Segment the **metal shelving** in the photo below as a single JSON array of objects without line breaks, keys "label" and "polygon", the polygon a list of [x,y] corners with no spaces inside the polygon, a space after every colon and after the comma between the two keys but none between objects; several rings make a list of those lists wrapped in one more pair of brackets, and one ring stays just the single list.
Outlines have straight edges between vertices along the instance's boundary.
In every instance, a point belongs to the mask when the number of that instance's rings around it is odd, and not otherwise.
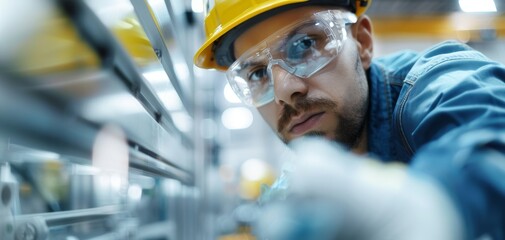
[{"label": "metal shelving", "polygon": [[[166,107],[167,99],[145,78],[146,67],[137,63],[122,41],[86,1],[48,1],[56,14],[65,34],[73,35],[91,56],[89,62],[97,61],[96,65],[77,61],[77,67],[59,66],[50,70],[33,73],[7,61],[0,61],[0,138],[5,139],[0,152],[0,190],[3,194],[0,209],[0,239],[56,239],[73,236],[88,239],[123,239],[127,238],[144,239],[154,235],[146,232],[136,235],[138,229],[158,229],[163,226],[172,226],[173,232],[159,238],[194,239],[196,234],[188,226],[197,222],[195,210],[201,197],[195,184],[195,142],[192,131],[180,127],[174,119],[174,110]],[[151,51],[159,57],[149,62],[149,69],[164,72],[169,80],[165,84],[174,88],[178,99],[184,107],[176,110],[192,118],[194,109],[191,79],[192,74],[181,76],[176,68],[184,67],[187,71],[191,71],[187,61],[173,56],[181,53],[165,44],[169,41],[155,25],[160,20],[146,13],[150,7],[146,1],[132,1],[132,14],[136,13],[151,46]],[[124,142],[127,174],[116,176],[114,170],[124,168],[120,163],[113,163],[124,153],[111,148],[105,157],[105,169],[96,164],[97,138],[108,125],[116,126],[124,135]],[[58,51],[54,55],[34,56],[38,59],[50,59],[59,57]],[[94,230],[88,226],[102,222],[102,228]],[[140,182],[136,176],[141,176],[149,181]],[[82,204],[71,204],[76,200],[88,203]],[[50,207],[49,199],[59,207]],[[122,227],[112,227],[111,221]]]}]

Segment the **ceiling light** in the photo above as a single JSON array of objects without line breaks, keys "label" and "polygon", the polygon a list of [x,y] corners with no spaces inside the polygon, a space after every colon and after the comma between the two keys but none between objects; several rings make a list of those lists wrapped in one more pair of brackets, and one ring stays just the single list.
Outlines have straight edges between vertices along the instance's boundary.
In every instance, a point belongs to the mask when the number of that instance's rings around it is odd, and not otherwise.
[{"label": "ceiling light", "polygon": [[142,195],[142,188],[141,186],[137,184],[134,184],[128,187],[128,195],[131,200],[135,201],[139,201],[141,199]]},{"label": "ceiling light", "polygon": [[250,181],[257,181],[261,180],[268,175],[268,166],[264,161],[257,159],[253,158],[244,162],[241,166],[241,176]]},{"label": "ceiling light", "polygon": [[204,4],[203,0],[192,0],[191,2],[192,8],[192,10],[193,12],[202,13],[204,9]]},{"label": "ceiling light", "polygon": [[495,12],[497,11],[496,6],[493,0],[459,0],[459,4],[462,11],[467,12]]},{"label": "ceiling light", "polygon": [[253,121],[253,117],[252,113],[248,108],[242,107],[237,107],[233,108],[229,108],[224,111],[221,117],[222,124],[228,129],[243,129],[247,128],[251,126]]}]

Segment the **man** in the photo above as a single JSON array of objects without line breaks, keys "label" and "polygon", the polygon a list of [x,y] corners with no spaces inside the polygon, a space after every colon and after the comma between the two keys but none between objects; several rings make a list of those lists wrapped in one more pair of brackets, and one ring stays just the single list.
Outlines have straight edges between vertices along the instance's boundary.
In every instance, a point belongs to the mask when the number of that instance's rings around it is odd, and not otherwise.
[{"label": "man", "polygon": [[[427,212],[432,215],[431,220],[420,220],[411,225],[428,225],[438,219],[443,219],[438,226],[442,233],[438,235],[422,235],[420,231],[413,235],[407,231],[399,233],[387,224],[367,223],[366,214],[361,214],[358,208],[345,208],[346,216],[362,216],[357,218],[345,217],[339,231],[332,234],[358,240],[356,231],[350,233],[347,227],[353,221],[363,223],[366,239],[406,239],[475,239],[480,238],[505,239],[505,66],[490,60],[475,50],[456,42],[444,42],[421,53],[405,52],[373,60],[373,39],[371,21],[364,13],[370,4],[368,0],[301,0],[233,1],[222,0],[215,2],[205,21],[207,40],[195,55],[195,64],[200,67],[226,71],[229,83],[244,103],[255,106],[269,125],[285,143],[291,143],[303,136],[319,136],[343,145],[354,153],[376,158],[384,162],[398,161],[409,164],[411,168],[391,171],[387,164],[377,167],[352,160],[344,161],[340,158],[354,159],[359,157],[322,147],[322,151],[339,155],[338,165],[369,170],[355,172],[359,177],[342,170],[337,178],[330,170],[340,171],[334,163],[320,163],[317,169],[310,169],[311,155],[304,151],[301,155],[308,160],[297,177],[303,176],[306,182],[319,183],[303,172],[321,172],[326,181],[339,185],[327,187],[320,191],[326,193],[339,190],[340,194],[313,194],[343,205],[350,203],[347,190],[365,193],[379,189],[375,196],[383,202],[395,201],[393,196],[402,196],[403,211],[394,214],[408,216],[399,218],[383,215],[389,207],[367,208],[366,198],[351,194],[353,199],[380,219],[395,218],[398,225],[404,220],[421,219]],[[403,172],[408,176],[393,179],[413,183],[404,185],[401,191],[380,190],[387,184],[366,184],[365,172],[388,176]],[[308,195],[308,189],[295,177],[295,193]],[[429,203],[427,208],[416,208],[420,205],[406,195],[418,197]],[[291,239],[285,234],[269,234],[270,239]],[[359,183],[350,188],[342,185],[341,181]],[[312,236],[304,239],[324,239]],[[328,154],[319,158],[329,159]]]}]

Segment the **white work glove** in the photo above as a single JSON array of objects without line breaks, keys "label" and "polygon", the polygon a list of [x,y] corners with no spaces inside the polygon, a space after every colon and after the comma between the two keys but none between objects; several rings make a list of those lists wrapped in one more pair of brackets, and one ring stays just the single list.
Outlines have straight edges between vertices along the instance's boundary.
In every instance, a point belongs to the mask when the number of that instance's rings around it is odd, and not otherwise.
[{"label": "white work glove", "polygon": [[402,165],[385,164],[353,154],[336,145],[320,139],[304,138],[291,144],[296,154],[293,169],[283,180],[287,183],[281,188],[282,194],[268,193],[271,195],[284,196],[280,199],[269,199],[261,208],[258,220],[255,225],[255,231],[259,239],[278,240],[313,240],[336,239],[369,240],[428,240],[457,240],[464,239],[462,235],[462,222],[453,204],[442,188],[430,178],[410,171]]}]

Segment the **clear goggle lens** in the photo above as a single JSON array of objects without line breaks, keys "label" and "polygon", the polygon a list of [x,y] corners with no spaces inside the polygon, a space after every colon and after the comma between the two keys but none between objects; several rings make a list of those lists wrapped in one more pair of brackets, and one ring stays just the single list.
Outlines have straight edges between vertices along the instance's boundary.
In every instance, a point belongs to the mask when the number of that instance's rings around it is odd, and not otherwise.
[{"label": "clear goggle lens", "polygon": [[246,52],[230,66],[227,72],[227,78],[233,90],[243,102],[251,106],[260,107],[274,100],[273,79],[272,68],[277,65],[289,73],[301,78],[308,78],[323,68],[335,58],[341,50],[344,42],[347,38],[346,26],[356,22],[356,17],[353,13],[337,10],[329,10],[315,13],[310,19],[290,25],[278,31],[268,38]]}]

